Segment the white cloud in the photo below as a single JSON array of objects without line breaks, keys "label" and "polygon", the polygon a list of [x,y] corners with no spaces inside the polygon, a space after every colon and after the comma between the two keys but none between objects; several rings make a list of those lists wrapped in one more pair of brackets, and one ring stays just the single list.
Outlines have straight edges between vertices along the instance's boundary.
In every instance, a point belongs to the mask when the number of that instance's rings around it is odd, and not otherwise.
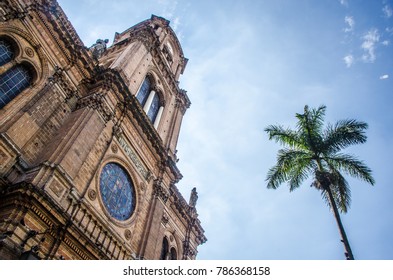
[{"label": "white cloud", "polygon": [[[172,28],[175,30],[175,28],[173,28],[173,23],[176,19],[179,20],[175,17],[176,13],[177,15],[178,1],[164,0],[158,0],[157,2],[159,5],[161,10],[158,14],[168,20],[170,20]],[[176,27],[177,28],[178,26],[178,22]]]},{"label": "white cloud", "polygon": [[389,5],[385,5],[382,10],[384,14],[387,18],[389,18],[393,16],[393,12],[392,8]]},{"label": "white cloud", "polygon": [[172,25],[173,30],[176,31],[177,31],[178,28],[180,24],[180,19],[181,18],[178,17],[174,18]]},{"label": "white cloud", "polygon": [[389,78],[389,75],[387,74],[383,74],[385,75],[380,76],[379,80],[380,78],[380,80],[384,80]]},{"label": "white cloud", "polygon": [[363,62],[374,62],[376,58],[375,50],[375,46],[376,44],[379,40],[380,36],[377,29],[371,29],[362,37],[363,41],[361,47],[365,52],[362,57]]},{"label": "white cloud", "polygon": [[350,55],[345,56],[343,59],[345,63],[348,68],[351,67],[354,62],[354,58],[353,55],[349,54]]},{"label": "white cloud", "polygon": [[355,25],[355,21],[353,17],[351,16],[345,16],[345,23],[348,24],[348,28],[347,26],[344,30],[344,32],[349,32],[353,31]]},{"label": "white cloud", "polygon": [[347,7],[348,5],[348,1],[346,0],[339,0],[341,5],[342,5]]},{"label": "white cloud", "polygon": [[382,45],[387,46],[390,44],[390,41],[386,40],[385,39],[382,43]]}]

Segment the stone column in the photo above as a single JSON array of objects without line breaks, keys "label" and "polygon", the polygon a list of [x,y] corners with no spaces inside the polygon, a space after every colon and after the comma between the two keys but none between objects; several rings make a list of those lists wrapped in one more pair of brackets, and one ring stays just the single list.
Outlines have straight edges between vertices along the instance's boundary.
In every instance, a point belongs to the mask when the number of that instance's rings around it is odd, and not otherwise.
[{"label": "stone column", "polygon": [[150,93],[148,98],[143,108],[143,109],[146,113],[147,114],[152,102],[154,97],[156,93],[153,89]]},{"label": "stone column", "polygon": [[154,124],[154,128],[156,128],[157,129],[160,122],[160,121],[164,107],[162,106],[160,106],[159,110],[156,117]]}]

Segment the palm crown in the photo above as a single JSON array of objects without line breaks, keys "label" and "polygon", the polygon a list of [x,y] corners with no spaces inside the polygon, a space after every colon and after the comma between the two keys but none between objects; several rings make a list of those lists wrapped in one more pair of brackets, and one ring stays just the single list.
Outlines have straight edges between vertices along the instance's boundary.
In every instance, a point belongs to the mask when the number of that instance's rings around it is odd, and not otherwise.
[{"label": "palm crown", "polygon": [[343,239],[344,245],[348,247],[346,251],[347,258],[353,259],[337,209],[347,212],[351,199],[349,186],[342,173],[361,179],[373,185],[374,181],[369,168],[361,161],[351,155],[341,153],[340,151],[349,146],[366,142],[365,130],[369,127],[366,123],[357,121],[352,119],[342,120],[333,125],[329,124],[324,128],[324,119],[326,106],[321,106],[316,109],[310,109],[306,105],[303,114],[296,114],[297,124],[296,130],[286,129],[279,125],[270,125],[265,130],[268,134],[270,140],[274,140],[285,146],[278,151],[276,165],[269,169],[267,176],[268,188],[276,189],[284,182],[288,182],[291,191],[297,188],[311,175],[313,179],[312,185],[321,191],[322,195],[333,210]]},{"label": "palm crown", "polygon": [[269,139],[273,139],[282,144],[285,148],[279,150],[277,158],[277,164],[269,170],[267,177],[268,184],[268,188],[276,189],[280,184],[287,181],[291,191],[299,187],[304,180],[311,174],[314,178],[313,186],[321,190],[323,195],[326,196],[326,184],[330,185],[336,204],[342,212],[347,212],[350,201],[350,190],[347,182],[343,176],[342,172],[364,180],[373,185],[374,180],[371,174],[371,170],[361,161],[351,155],[340,153],[341,150],[351,145],[365,143],[367,138],[364,132],[368,125],[365,123],[350,119],[338,121],[334,126],[329,124],[323,129],[326,106],[321,106],[317,109],[310,109],[306,105],[304,109],[304,114],[296,114],[297,121],[297,130],[285,129],[281,126],[273,125],[268,126],[265,130],[269,134]]}]

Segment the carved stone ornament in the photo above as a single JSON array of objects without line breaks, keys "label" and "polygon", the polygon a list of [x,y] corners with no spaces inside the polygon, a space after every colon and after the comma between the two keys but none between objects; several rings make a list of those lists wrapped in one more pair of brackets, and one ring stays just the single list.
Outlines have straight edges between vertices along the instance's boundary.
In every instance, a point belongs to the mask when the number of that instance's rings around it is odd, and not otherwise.
[{"label": "carved stone ornament", "polygon": [[109,41],[108,39],[98,39],[95,44],[93,44],[90,48],[90,49],[92,52],[92,54],[95,59],[99,59],[103,54],[106,50],[107,49],[107,45]]},{"label": "carved stone ornament", "polygon": [[198,198],[198,196],[195,186],[192,190],[190,197],[189,204],[189,206],[195,208]]},{"label": "carved stone ornament", "polygon": [[91,201],[92,199],[92,201],[96,199],[97,195],[96,191],[92,189],[91,188],[88,192],[88,196]]},{"label": "carved stone ornament", "polygon": [[168,193],[160,183],[155,183],[154,185],[153,192],[155,196],[155,197],[159,198],[165,203],[166,203],[169,197],[169,195]]},{"label": "carved stone ornament", "polygon": [[130,240],[131,239],[131,235],[132,235],[130,230],[128,229],[127,228],[124,232],[124,238],[125,236],[126,240]]},{"label": "carved stone ornament", "polygon": [[119,137],[118,135],[118,141],[120,146],[134,164],[139,173],[145,178],[147,179],[148,178],[150,174],[149,172],[144,165],[138,155],[135,151],[128,143],[123,137],[121,134]]},{"label": "carved stone ornament", "polygon": [[116,144],[112,144],[111,146],[111,150],[113,153],[117,153],[118,151],[118,146]]},{"label": "carved stone ornament", "polygon": [[34,56],[34,52],[32,48],[28,47],[26,47],[25,50],[26,55],[31,58]]},{"label": "carved stone ornament", "polygon": [[169,221],[169,217],[165,212],[162,217],[162,222],[165,226]]}]

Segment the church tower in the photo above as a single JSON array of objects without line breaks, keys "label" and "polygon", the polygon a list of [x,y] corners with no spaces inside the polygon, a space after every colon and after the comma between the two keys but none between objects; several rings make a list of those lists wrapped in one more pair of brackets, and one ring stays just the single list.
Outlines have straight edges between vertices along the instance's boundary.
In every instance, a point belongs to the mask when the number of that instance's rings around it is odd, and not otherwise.
[{"label": "church tower", "polygon": [[197,196],[196,188],[192,190],[189,201],[185,200],[176,185],[183,176],[177,166],[176,148],[183,116],[191,104],[186,92],[179,87],[179,79],[187,64],[180,44],[168,21],[162,17],[153,16],[121,33],[116,33],[113,44],[107,47],[108,41],[99,39],[91,48],[86,48],[56,0],[5,0],[0,5],[0,259],[195,259],[198,246],[207,241],[196,210]]}]

